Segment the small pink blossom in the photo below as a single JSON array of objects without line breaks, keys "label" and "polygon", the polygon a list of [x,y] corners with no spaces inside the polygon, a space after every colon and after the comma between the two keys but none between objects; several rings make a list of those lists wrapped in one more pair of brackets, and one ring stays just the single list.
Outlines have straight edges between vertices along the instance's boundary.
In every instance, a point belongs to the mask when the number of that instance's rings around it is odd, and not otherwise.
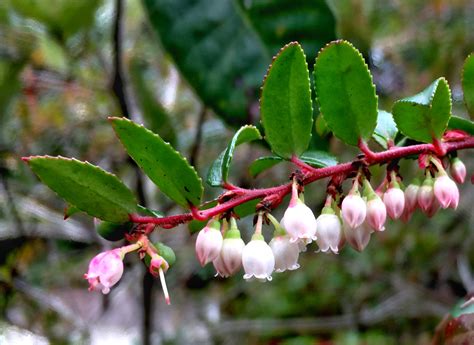
[{"label": "small pink blossom", "polygon": [[390,188],[384,193],[383,200],[385,204],[388,215],[393,219],[398,219],[402,214],[405,207],[405,197],[403,191],[399,188],[394,187]]},{"label": "small pink blossom", "polygon": [[300,241],[298,240],[303,239],[309,242],[316,239],[315,232],[316,234],[316,219],[311,209],[298,199],[296,203],[293,206],[290,202],[290,205],[285,212],[281,222],[282,227],[286,230],[290,237],[290,241],[295,242]]},{"label": "small pink blossom", "polygon": [[290,237],[287,235],[280,236],[276,236],[270,241],[269,245],[273,253],[275,260],[275,272],[283,272],[287,270],[294,270],[300,267],[298,263],[299,253],[300,252],[298,243],[290,241]]},{"label": "small pink blossom", "polygon": [[432,180],[431,178],[428,178],[419,189],[417,197],[418,203],[418,204],[421,209],[425,215],[429,211],[436,199],[434,193],[433,189]]},{"label": "small pink blossom", "polygon": [[317,218],[317,240],[316,240],[320,250],[323,252],[328,252],[330,249],[334,254],[338,254],[339,249],[338,247],[341,240],[342,232],[340,219],[334,212],[331,208],[325,207],[322,214]]},{"label": "small pink blossom", "polygon": [[242,254],[242,262],[245,273],[243,277],[247,280],[254,277],[260,280],[272,280],[271,275],[275,266],[275,258],[271,248],[264,240],[263,236],[255,234],[252,239],[244,248]]},{"label": "small pink blossom", "polygon": [[120,249],[115,249],[100,253],[93,258],[90,262],[88,271],[83,277],[89,281],[89,291],[97,290],[101,290],[103,294],[108,294],[110,292],[110,288],[116,284],[121,278],[124,270],[123,259]]},{"label": "small pink blossom", "polygon": [[405,190],[404,195],[405,193],[405,211],[408,211],[408,213],[413,213],[416,209],[418,206],[418,194],[420,187],[419,185],[415,184],[410,184]]},{"label": "small pink blossom", "polygon": [[366,204],[362,198],[358,193],[354,194],[350,194],[346,196],[343,200],[341,210],[342,208],[342,215],[345,223],[352,228],[356,228],[361,225],[364,221],[366,217]]},{"label": "small pink blossom", "polygon": [[362,225],[356,228],[352,228],[346,224],[343,225],[343,229],[346,240],[355,250],[361,252],[365,249],[369,242],[371,236],[372,230],[365,221]]},{"label": "small pink blossom", "polygon": [[241,238],[239,232],[239,237],[232,238],[228,238],[226,233],[226,238],[224,239],[221,251],[217,258],[213,262],[215,268],[218,274],[223,277],[228,277],[234,274],[239,271],[242,265],[242,254],[245,244]]},{"label": "small pink blossom", "polygon": [[385,230],[384,224],[385,224],[387,213],[386,207],[384,203],[381,198],[377,196],[367,202],[367,216],[366,220],[369,225],[376,231],[381,231]]},{"label": "small pink blossom", "polygon": [[456,157],[452,162],[450,167],[450,171],[453,178],[456,182],[460,184],[464,183],[466,175],[466,167],[462,161],[458,158]]},{"label": "small pink blossom", "polygon": [[223,239],[222,235],[219,229],[221,224],[215,220],[211,220],[199,233],[197,237],[195,247],[196,253],[198,260],[203,267],[208,263],[216,259],[220,252],[222,247]]},{"label": "small pink blossom", "polygon": [[459,201],[459,191],[454,181],[449,178],[445,173],[435,178],[434,187],[434,193],[439,203],[442,208],[446,208],[450,207],[456,209],[458,205]]}]

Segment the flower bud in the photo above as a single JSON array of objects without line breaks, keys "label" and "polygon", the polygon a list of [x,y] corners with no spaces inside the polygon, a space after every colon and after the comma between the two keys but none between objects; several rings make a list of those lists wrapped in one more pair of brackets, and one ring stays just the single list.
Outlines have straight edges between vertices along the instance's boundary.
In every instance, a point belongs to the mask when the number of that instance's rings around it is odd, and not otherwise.
[{"label": "flower bud", "polygon": [[118,282],[122,276],[124,268],[123,262],[123,258],[119,249],[113,249],[96,255],[90,262],[88,271],[83,277],[89,281],[89,291],[97,290],[101,290],[103,294],[107,294],[110,292],[110,288]]},{"label": "flower bud", "polygon": [[449,178],[446,174],[442,174],[435,178],[434,187],[434,193],[441,207],[445,209],[445,208],[450,207],[456,209],[458,205],[459,201],[459,191],[454,181]]},{"label": "flower bud", "polygon": [[366,221],[370,227],[376,231],[381,231],[385,230],[384,224],[385,224],[387,213],[386,207],[384,203],[378,195],[367,202],[367,216]]},{"label": "flower bud", "polygon": [[270,241],[269,245],[273,253],[275,260],[275,272],[283,272],[287,270],[294,270],[299,268],[301,266],[298,264],[299,252],[300,252],[298,242],[291,242],[289,235],[285,235],[281,236],[276,236]]},{"label": "flower bud", "polygon": [[391,187],[384,193],[383,200],[385,204],[388,215],[393,219],[398,219],[402,214],[405,207],[405,197],[403,192],[400,188],[396,187]]},{"label": "flower bud", "polygon": [[262,234],[254,234],[251,241],[244,247],[242,254],[242,262],[245,272],[244,279],[249,279],[253,277],[262,280],[272,280],[271,275],[275,266],[275,258],[271,248],[264,240]]},{"label": "flower bud", "polygon": [[361,252],[365,249],[369,242],[372,231],[368,225],[365,221],[362,225],[356,228],[352,228],[347,224],[343,224],[343,229],[346,240],[355,250]]},{"label": "flower bud", "polygon": [[242,254],[245,244],[241,238],[240,232],[237,228],[234,217],[231,220],[231,228],[226,232],[225,237],[223,241],[222,248],[220,254],[213,262],[214,266],[216,269],[217,273],[223,277],[227,277],[233,275],[241,268],[242,264]]},{"label": "flower bud", "polygon": [[361,225],[364,221],[366,217],[366,204],[357,191],[356,193],[347,195],[343,200],[342,205],[342,215],[345,223],[352,228],[356,228]]},{"label": "flower bud", "polygon": [[296,242],[300,239],[305,239],[308,243],[315,239],[316,227],[316,219],[311,209],[298,199],[294,205],[290,205],[285,212],[281,222],[282,227],[286,230],[290,237],[290,241]]},{"label": "flower bud", "polygon": [[436,214],[440,207],[440,205],[436,198],[434,198],[434,200],[431,204],[429,208],[427,209],[425,213],[427,217],[431,218]]},{"label": "flower bud", "polygon": [[220,252],[222,247],[223,242],[223,238],[221,233],[219,229],[220,225],[219,221],[214,220],[210,220],[206,226],[199,233],[196,240],[195,248],[197,257],[202,267],[203,266],[212,261],[216,259]]},{"label": "flower bud", "polygon": [[316,240],[319,247],[322,252],[326,252],[329,250],[338,255],[338,247],[341,240],[342,233],[341,226],[341,222],[339,218],[331,207],[324,207],[321,215],[317,219],[317,238]]},{"label": "flower bud", "polygon": [[464,182],[466,175],[466,168],[464,164],[460,159],[456,157],[456,158],[453,159],[451,163],[450,170],[452,176],[455,181],[460,184],[464,183]]},{"label": "flower bud", "polygon": [[412,183],[406,188],[404,193],[405,195],[405,210],[409,213],[413,213],[416,209],[418,206],[418,192],[420,188],[421,187],[417,184]]},{"label": "flower bud", "polygon": [[419,207],[420,207],[422,211],[426,214],[430,209],[435,201],[435,197],[433,189],[433,179],[429,176],[428,176],[423,183],[423,185],[419,188],[417,198]]}]

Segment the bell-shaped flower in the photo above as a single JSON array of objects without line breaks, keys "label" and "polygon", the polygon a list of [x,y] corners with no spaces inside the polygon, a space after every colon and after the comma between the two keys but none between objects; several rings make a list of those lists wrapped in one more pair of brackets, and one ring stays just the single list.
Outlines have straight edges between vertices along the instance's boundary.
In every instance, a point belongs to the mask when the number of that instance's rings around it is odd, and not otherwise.
[{"label": "bell-shaped flower", "polygon": [[440,205],[443,209],[450,207],[456,209],[458,205],[459,201],[459,191],[455,182],[449,178],[447,174],[441,174],[435,178],[434,187],[434,193]]},{"label": "bell-shaped flower", "polygon": [[466,167],[462,161],[457,157],[452,160],[450,167],[450,171],[452,176],[454,180],[455,181],[460,184],[464,183],[464,182],[466,175]]},{"label": "bell-shaped flower", "polygon": [[88,280],[89,286],[89,291],[97,290],[101,290],[103,294],[108,294],[110,292],[110,288],[116,284],[121,279],[124,269],[123,260],[123,256],[120,249],[113,249],[96,255],[90,262],[88,271],[83,277]]},{"label": "bell-shaped flower", "polygon": [[405,197],[405,210],[409,213],[413,213],[416,209],[418,206],[418,194],[420,187],[417,183],[413,183],[409,184],[404,193]]},{"label": "bell-shaped flower", "polygon": [[281,220],[281,224],[290,237],[290,241],[295,242],[299,241],[301,239],[306,241],[306,243],[310,242],[315,239],[316,227],[316,219],[311,209],[307,206],[301,200],[297,198],[295,202],[291,201]]},{"label": "bell-shaped flower", "polygon": [[323,208],[322,213],[317,219],[317,231],[316,235],[319,248],[322,252],[328,252],[330,249],[333,253],[338,254],[339,249],[338,247],[341,240],[342,232],[341,226],[342,228],[341,222],[339,216],[337,216],[332,208],[328,206]]},{"label": "bell-shaped flower", "polygon": [[365,202],[360,195],[359,192],[355,192],[348,195],[343,199],[341,208],[342,212],[342,216],[345,223],[352,228],[356,228],[362,224],[365,220],[367,211]]},{"label": "bell-shaped flower", "polygon": [[405,206],[405,197],[403,191],[397,186],[395,186],[390,188],[384,193],[383,197],[383,201],[385,204],[388,215],[393,219],[398,219],[402,214],[404,210]]},{"label": "bell-shaped flower", "polygon": [[250,279],[254,277],[260,280],[270,280],[272,279],[271,275],[275,266],[275,258],[271,248],[264,240],[262,235],[257,233],[252,236],[252,240],[244,247],[242,254],[242,262],[245,273],[243,277],[246,279]]},{"label": "bell-shaped flower", "polygon": [[379,196],[373,196],[367,203],[367,214],[366,221],[370,226],[370,227],[376,231],[381,231],[385,230],[384,224],[385,224],[387,213],[386,207],[384,203]]},{"label": "bell-shaped flower", "polygon": [[216,259],[220,253],[222,246],[223,242],[223,238],[220,229],[220,225],[219,221],[215,220],[210,220],[206,226],[200,231],[197,237],[195,247],[196,253],[199,263],[203,266],[212,261]]},{"label": "bell-shaped flower", "polygon": [[214,266],[216,269],[217,273],[223,277],[228,277],[234,274],[241,268],[242,264],[242,254],[245,244],[241,238],[241,234],[237,227],[236,222],[233,217],[231,220],[231,227],[225,234],[220,254],[213,262]]},{"label": "bell-shaped flower", "polygon": [[435,202],[436,198],[434,194],[433,185],[433,180],[429,175],[424,181],[421,187],[419,188],[417,196],[418,204],[423,213],[427,214],[430,209],[432,209],[433,203]]},{"label": "bell-shaped flower", "polygon": [[373,232],[369,225],[365,221],[362,225],[356,228],[352,228],[347,224],[343,224],[343,229],[345,238],[348,243],[357,251],[361,252],[365,249],[368,244],[370,240],[371,233]]},{"label": "bell-shaped flower", "polygon": [[434,200],[430,206],[426,211],[425,213],[427,217],[432,218],[438,211],[440,207],[440,205],[437,199],[435,197]]},{"label": "bell-shaped flower", "polygon": [[219,276],[226,278],[231,276],[231,272],[229,271],[225,265],[221,253],[217,258],[213,260],[213,265],[216,271],[216,277]]},{"label": "bell-shaped flower", "polygon": [[299,268],[300,266],[298,263],[299,253],[300,251],[298,242],[291,242],[289,235],[280,235],[275,237],[270,241],[269,245],[273,253],[275,260],[275,272],[283,272],[287,270],[294,270]]}]

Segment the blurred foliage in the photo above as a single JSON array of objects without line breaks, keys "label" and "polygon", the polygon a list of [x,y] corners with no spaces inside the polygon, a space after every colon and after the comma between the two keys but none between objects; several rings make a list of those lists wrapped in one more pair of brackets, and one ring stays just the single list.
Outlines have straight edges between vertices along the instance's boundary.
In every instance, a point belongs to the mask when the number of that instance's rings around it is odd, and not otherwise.
[{"label": "blurred foliage", "polygon": [[[78,213],[63,222],[63,210],[65,206],[25,168],[19,157],[35,154],[64,155],[86,160],[118,174],[132,189],[137,185],[134,172],[105,118],[122,114],[111,86],[114,67],[113,33],[116,1],[108,0],[0,0],[0,320],[0,340],[12,331],[11,326],[43,336],[53,344],[82,343],[104,344],[120,337],[123,342],[139,343],[141,328],[143,266],[137,258],[127,257],[125,277],[109,297],[88,293],[82,275],[90,258],[112,244],[98,237],[91,220]],[[459,74],[465,57],[474,50],[474,7],[471,0],[392,1],[354,0],[335,1],[241,0],[193,1],[189,0],[124,0],[122,43],[125,85],[132,118],[159,133],[195,163],[202,177],[233,136],[229,126],[259,122],[258,107],[259,88],[271,59],[286,42],[300,40],[310,66],[321,46],[335,38],[349,39],[365,56],[376,83],[380,108],[389,111],[395,100],[419,92],[437,77],[446,76],[453,92],[453,113],[465,118]],[[152,336],[157,344],[219,343],[232,344],[429,344],[441,319],[467,294],[466,270],[474,266],[473,203],[472,185],[462,187],[460,207],[456,212],[442,211],[431,220],[417,213],[408,224],[390,222],[385,232],[375,234],[363,254],[346,247],[338,257],[313,253],[315,246],[302,255],[300,270],[275,275],[271,283],[244,282],[240,275],[227,280],[215,279],[212,267],[199,268],[193,254],[194,241],[186,227],[158,232],[155,240],[170,246],[176,253],[176,265],[167,273],[173,305],[166,307],[155,283]],[[235,151],[230,179],[239,186],[271,186],[285,181],[292,167],[284,164],[261,173],[255,180],[247,172],[252,161],[270,152],[259,144],[246,143]],[[328,149],[342,161],[353,158],[356,151],[327,136],[325,125],[319,117],[313,137],[319,149]],[[145,178],[143,187],[146,206],[172,215],[180,211]],[[306,200],[316,211],[321,208],[325,186],[323,182],[307,187]],[[241,208],[243,238],[248,241],[252,224],[248,207]],[[407,184],[416,173],[413,161],[402,163],[401,171]],[[470,172],[474,168],[473,154],[460,153]],[[212,200],[220,190],[207,188],[203,200]],[[384,171],[376,166],[373,171],[374,184],[382,179]]]}]

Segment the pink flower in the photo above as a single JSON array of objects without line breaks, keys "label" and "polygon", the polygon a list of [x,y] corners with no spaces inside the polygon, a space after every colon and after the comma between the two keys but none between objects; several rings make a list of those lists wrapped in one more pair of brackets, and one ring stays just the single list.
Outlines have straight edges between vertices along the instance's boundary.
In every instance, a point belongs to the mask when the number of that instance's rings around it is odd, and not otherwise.
[{"label": "pink flower", "polygon": [[243,278],[247,280],[254,277],[260,280],[272,280],[271,275],[275,266],[275,258],[271,248],[264,240],[262,235],[258,234],[254,234],[251,241],[244,247],[242,254],[242,261],[245,272]]},{"label": "pink flower", "polygon": [[90,262],[88,271],[83,277],[89,281],[89,291],[97,290],[101,290],[103,294],[108,294],[110,292],[110,288],[118,282],[122,276],[124,268],[122,255],[120,249],[113,249],[96,255]]},{"label": "pink flower", "polygon": [[341,226],[341,222],[339,218],[330,207],[324,207],[321,215],[317,219],[317,243],[319,247],[322,252],[328,252],[330,249],[333,253],[338,254],[338,247],[341,240],[342,233]]},{"label": "pink flower", "polygon": [[459,191],[454,181],[449,178],[445,173],[435,178],[434,187],[434,193],[440,205],[443,209],[450,207],[456,209],[458,205],[459,201]]},{"label": "pink flower", "polygon": [[361,225],[364,221],[366,217],[366,204],[359,194],[358,191],[357,193],[348,195],[343,199],[342,206],[342,215],[345,223],[352,228],[356,228]]},{"label": "pink flower", "polygon": [[418,204],[422,211],[426,214],[428,213],[436,199],[434,194],[433,187],[433,181],[431,177],[427,177],[423,183],[423,185],[419,188],[417,196]]},{"label": "pink flower", "polygon": [[291,243],[290,238],[287,234],[282,236],[276,236],[270,241],[269,245],[272,250],[275,260],[275,272],[283,272],[287,270],[294,270],[299,268],[301,266],[298,264],[299,252],[300,252],[298,243],[292,242]]},{"label": "pink flower", "polygon": [[387,213],[386,207],[380,197],[376,196],[376,197],[372,199],[367,202],[367,216],[366,221],[373,229],[377,231],[381,231],[385,230],[384,224],[385,224]]},{"label": "pink flower", "polygon": [[357,251],[362,252],[366,247],[369,243],[372,231],[366,222],[362,224],[362,225],[356,228],[352,228],[346,224],[343,225],[343,229],[345,237],[348,243]]},{"label": "pink flower", "polygon": [[405,197],[403,191],[399,188],[395,187],[391,187],[384,193],[383,200],[385,204],[388,215],[393,219],[398,219],[402,214],[405,207]]},{"label": "pink flower", "polygon": [[418,194],[420,187],[419,185],[411,183],[407,188],[406,188],[404,193],[405,195],[405,211],[408,211],[408,213],[413,213],[416,209],[418,206]]},{"label": "pink flower", "polygon": [[203,266],[217,258],[221,250],[223,242],[223,238],[221,233],[219,229],[221,224],[215,220],[210,220],[206,226],[199,233],[196,240],[195,248],[197,257],[202,267]]},{"label": "pink flower", "polygon": [[217,274],[223,277],[228,277],[234,274],[241,268],[242,264],[242,254],[245,244],[240,236],[240,232],[236,229],[228,230],[223,241],[222,248],[220,253],[217,258],[212,262],[217,272]]},{"label": "pink flower", "polygon": [[316,232],[316,219],[311,209],[298,199],[293,206],[291,203],[285,212],[281,222],[282,227],[286,230],[290,237],[290,241],[296,242],[300,239],[304,239],[310,242],[316,238],[315,234]]},{"label": "pink flower", "polygon": [[452,176],[455,181],[460,184],[464,183],[464,182],[466,175],[466,168],[464,164],[460,159],[456,157],[456,158],[453,159],[451,163],[450,170]]}]

